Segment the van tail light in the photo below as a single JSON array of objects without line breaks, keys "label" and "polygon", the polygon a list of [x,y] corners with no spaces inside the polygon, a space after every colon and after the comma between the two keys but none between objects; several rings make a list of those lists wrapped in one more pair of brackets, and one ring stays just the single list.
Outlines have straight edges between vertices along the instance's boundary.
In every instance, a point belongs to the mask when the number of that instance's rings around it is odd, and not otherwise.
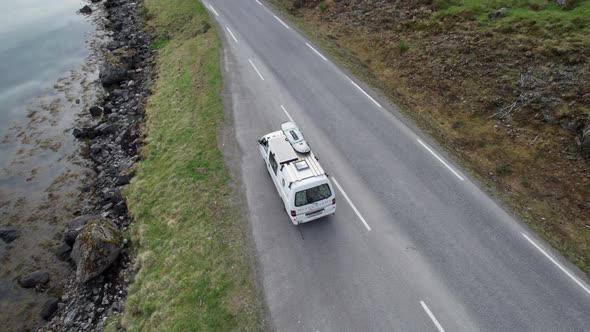
[{"label": "van tail light", "polygon": [[332,201],[332,205],[335,205],[336,203],[336,198],[334,197]]},{"label": "van tail light", "polygon": [[297,215],[295,210],[291,210],[290,212],[292,217],[296,217]]}]

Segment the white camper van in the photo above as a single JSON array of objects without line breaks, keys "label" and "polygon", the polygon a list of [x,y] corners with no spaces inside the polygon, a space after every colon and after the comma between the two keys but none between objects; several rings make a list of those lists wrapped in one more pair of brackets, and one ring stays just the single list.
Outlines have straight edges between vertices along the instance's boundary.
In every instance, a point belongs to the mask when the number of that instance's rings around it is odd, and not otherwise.
[{"label": "white camper van", "polygon": [[300,130],[292,122],[286,122],[281,125],[282,130],[267,134],[258,140],[260,151],[266,164],[269,173],[283,201],[285,209],[294,225],[307,222],[335,213],[336,209],[336,203],[335,192],[326,174],[304,139]]}]

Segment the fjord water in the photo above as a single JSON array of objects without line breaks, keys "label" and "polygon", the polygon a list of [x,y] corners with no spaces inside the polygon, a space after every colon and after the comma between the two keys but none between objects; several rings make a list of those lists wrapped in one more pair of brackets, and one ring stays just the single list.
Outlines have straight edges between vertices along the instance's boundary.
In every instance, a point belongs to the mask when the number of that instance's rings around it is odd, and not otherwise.
[{"label": "fjord water", "polygon": [[81,63],[88,54],[89,50],[84,46],[85,36],[93,28],[86,17],[76,13],[83,4],[81,0],[61,0],[57,1],[35,0],[20,0],[16,1],[2,0],[0,4],[0,138],[12,124],[27,115],[26,108],[28,102],[54,84],[57,79]]},{"label": "fjord water", "polygon": [[[76,118],[86,103],[95,100],[94,83],[96,79],[96,66],[87,65],[91,52],[88,41],[94,33],[94,26],[90,17],[79,14],[78,10],[86,4],[81,0],[0,0],[0,226],[18,230],[19,237],[12,243],[0,242],[0,331],[29,331],[43,323],[40,314],[41,306],[50,297],[60,297],[70,264],[58,260],[55,253],[60,244],[65,222],[74,214],[80,203],[79,187],[85,171],[84,162],[77,152],[78,146],[70,132]],[[18,277],[35,270],[49,271],[51,278],[43,292],[21,288],[16,281]],[[78,106],[75,99],[81,99],[82,103]]]}]

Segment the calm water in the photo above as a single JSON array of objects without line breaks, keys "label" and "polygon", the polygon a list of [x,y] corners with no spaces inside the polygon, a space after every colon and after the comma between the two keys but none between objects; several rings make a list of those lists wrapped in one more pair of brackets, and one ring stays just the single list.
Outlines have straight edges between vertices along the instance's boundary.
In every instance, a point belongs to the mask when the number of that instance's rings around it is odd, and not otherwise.
[{"label": "calm water", "polygon": [[[84,161],[78,152],[78,144],[70,133],[78,114],[82,114],[89,104],[97,100],[96,92],[99,88],[97,81],[96,62],[91,60],[87,39],[95,34],[91,18],[76,13],[85,3],[80,0],[0,0],[0,226],[9,226],[17,230],[21,237],[9,245],[0,240],[0,331],[27,331],[43,323],[39,314],[42,304],[50,297],[60,297],[62,282],[70,271],[69,264],[58,260],[55,253],[61,242],[65,222],[73,217],[82,202],[79,186],[88,175]],[[48,271],[51,277],[47,290],[41,293],[31,289],[23,289],[16,282],[17,277],[37,269]]]},{"label": "calm water", "polygon": [[7,130],[12,124],[26,116],[26,106],[31,99],[42,94],[45,89],[51,87],[57,79],[81,63],[88,54],[88,50],[84,44],[86,34],[92,30],[92,26],[85,17],[75,12],[85,4],[79,0],[0,0],[0,137],[4,136]]}]

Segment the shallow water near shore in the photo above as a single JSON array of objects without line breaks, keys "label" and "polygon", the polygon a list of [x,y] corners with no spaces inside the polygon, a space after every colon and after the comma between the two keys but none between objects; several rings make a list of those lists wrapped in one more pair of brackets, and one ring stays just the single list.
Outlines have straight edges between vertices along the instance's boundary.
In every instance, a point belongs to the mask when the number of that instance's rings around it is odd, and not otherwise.
[{"label": "shallow water near shore", "polygon": [[[64,226],[67,221],[82,211],[89,194],[81,194],[82,187],[94,174],[88,167],[89,163],[80,155],[82,146],[71,134],[72,126],[81,121],[89,121],[83,116],[86,109],[96,101],[102,92],[98,79],[98,57],[92,53],[102,36],[95,29],[94,15],[87,17],[76,12],[87,3],[77,0],[46,1],[36,0],[0,3],[0,113],[0,227],[9,227],[17,230],[19,237],[9,245],[0,239],[0,319],[3,331],[29,330],[43,323],[39,313],[44,302],[50,297],[60,297],[63,280],[71,270],[68,263],[58,260],[56,252],[62,241]],[[45,290],[23,289],[17,283],[18,276],[38,269],[48,271],[51,279]]]}]

